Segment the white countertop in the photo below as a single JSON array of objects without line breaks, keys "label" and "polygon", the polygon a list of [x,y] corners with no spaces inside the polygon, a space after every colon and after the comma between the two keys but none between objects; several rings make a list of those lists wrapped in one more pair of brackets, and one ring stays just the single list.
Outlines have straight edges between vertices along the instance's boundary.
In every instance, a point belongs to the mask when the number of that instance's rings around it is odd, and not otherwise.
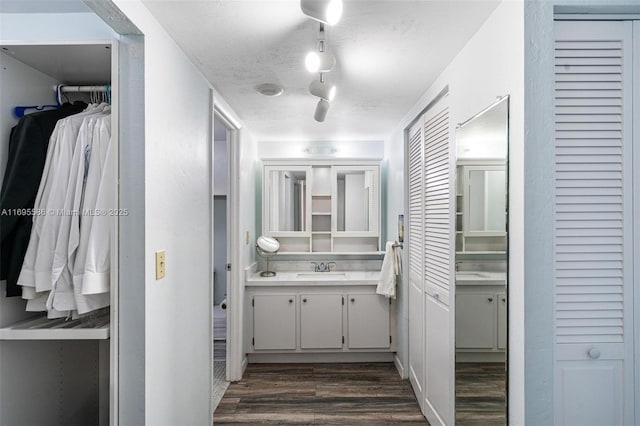
[{"label": "white countertop", "polygon": [[506,272],[478,271],[456,271],[456,285],[506,285]]},{"label": "white countertop", "polygon": [[343,271],[321,272],[297,271],[278,271],[274,277],[261,277],[259,272],[252,273],[247,277],[246,286],[301,286],[299,285],[330,286],[365,285],[377,285],[381,271]]}]

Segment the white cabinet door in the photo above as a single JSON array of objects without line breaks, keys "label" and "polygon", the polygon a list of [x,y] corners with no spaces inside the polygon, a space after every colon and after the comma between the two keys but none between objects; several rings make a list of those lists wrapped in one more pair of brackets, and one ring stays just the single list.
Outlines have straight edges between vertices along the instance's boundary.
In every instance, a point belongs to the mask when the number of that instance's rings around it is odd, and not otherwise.
[{"label": "white cabinet door", "polygon": [[457,348],[491,349],[495,347],[496,335],[496,303],[494,293],[465,293],[456,295],[456,319],[455,323],[456,331],[456,342]]},{"label": "white cabinet door", "polygon": [[295,303],[296,297],[292,294],[286,294],[284,295],[255,295],[253,298],[253,321],[254,337],[253,344],[255,350],[296,350],[296,314]]},{"label": "white cabinet door", "polygon": [[348,317],[348,345],[349,349],[371,349],[388,348],[390,345],[390,332],[389,299],[376,294],[350,294],[348,297],[347,307]]},{"label": "white cabinet door", "polygon": [[343,298],[341,294],[300,294],[301,318],[301,349],[340,349],[343,345],[343,323],[342,319],[343,311],[343,307],[342,302]]},{"label": "white cabinet door", "polygon": [[507,298],[505,293],[498,293],[497,296],[497,338],[497,345],[498,349],[506,349],[507,343]]}]

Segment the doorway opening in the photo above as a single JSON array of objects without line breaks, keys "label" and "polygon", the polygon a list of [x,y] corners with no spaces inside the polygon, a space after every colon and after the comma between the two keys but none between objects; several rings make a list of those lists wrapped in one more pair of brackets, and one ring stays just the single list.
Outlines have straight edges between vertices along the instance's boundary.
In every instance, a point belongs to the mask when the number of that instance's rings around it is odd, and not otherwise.
[{"label": "doorway opening", "polygon": [[212,321],[213,403],[214,411],[227,388],[233,375],[232,349],[233,333],[228,333],[233,322],[231,316],[233,297],[230,293],[233,288],[233,280],[234,274],[232,269],[233,259],[233,229],[234,224],[233,215],[234,188],[232,184],[235,169],[233,160],[234,142],[238,128],[228,118],[226,114],[214,106],[213,111],[213,125],[211,141],[212,167],[211,180],[212,236],[211,247],[213,260],[211,271],[213,292]]}]

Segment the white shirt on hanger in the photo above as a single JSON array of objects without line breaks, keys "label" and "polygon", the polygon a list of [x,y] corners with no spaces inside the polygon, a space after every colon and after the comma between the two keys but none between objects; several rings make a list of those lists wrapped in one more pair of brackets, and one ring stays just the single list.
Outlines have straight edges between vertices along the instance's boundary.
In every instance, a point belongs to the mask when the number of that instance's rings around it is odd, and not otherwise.
[{"label": "white shirt on hanger", "polygon": [[49,294],[46,306],[48,310],[52,308],[59,311],[67,311],[76,309],[75,299],[73,293],[73,282],[70,267],[74,262],[77,245],[77,235],[79,231],[79,217],[81,213],[87,163],[87,159],[90,154],[93,143],[94,127],[99,125],[104,116],[100,114],[86,117],[80,127],[75,146],[71,165],[69,178],[65,196],[64,210],[72,213],[61,216],[52,265],[52,289]]},{"label": "white shirt on hanger", "polygon": [[[52,273],[53,261],[58,233],[62,220],[65,215],[64,206],[75,146],[80,128],[85,118],[102,112],[108,104],[103,104],[89,108],[83,112],[63,119],[55,127],[61,126],[54,139],[50,139],[45,168],[39,189],[40,201],[38,208],[47,213],[41,216],[35,216],[28,247],[18,281],[18,284],[23,286],[23,298],[28,298],[27,311],[39,311],[46,310],[47,293],[52,287]],[[61,316],[54,310],[50,310],[50,316]]]}]

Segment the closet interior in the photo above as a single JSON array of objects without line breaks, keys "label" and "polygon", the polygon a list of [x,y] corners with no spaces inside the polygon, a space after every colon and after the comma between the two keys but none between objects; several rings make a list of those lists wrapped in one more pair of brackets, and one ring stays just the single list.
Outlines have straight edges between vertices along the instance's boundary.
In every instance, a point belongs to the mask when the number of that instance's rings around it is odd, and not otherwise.
[{"label": "closet interior", "polygon": [[[60,254],[59,246],[70,247],[75,242],[74,260],[94,256],[101,264],[94,276],[102,289],[87,290],[87,269],[81,277],[81,291],[76,281],[70,253],[63,253],[67,258],[55,261],[67,273],[64,290],[53,277],[52,291],[28,297],[26,287],[0,281],[0,425],[106,425],[114,421],[117,387],[116,379],[117,305],[117,267],[118,215],[123,214],[117,210],[118,133],[117,104],[117,43],[110,41],[100,43],[88,42],[0,45],[1,64],[0,87],[2,91],[0,129],[0,176],[4,176],[18,155],[29,155],[29,139],[22,140],[20,149],[28,153],[16,154],[15,139],[11,129],[19,123],[19,115],[67,109],[71,105],[83,116],[75,119],[76,133],[70,132],[70,137],[76,138],[79,132],[88,132],[91,143],[54,145],[61,150],[82,146],[81,156],[68,152],[57,155],[51,152],[55,135],[48,140],[47,156],[33,210],[3,211],[3,215],[29,216],[32,220],[32,233],[38,220],[63,222],[55,230],[57,245],[55,255]],[[50,171],[63,169],[63,159],[73,160],[67,181]],[[22,281],[34,239],[31,232],[18,284]],[[46,178],[59,183],[54,187],[75,189],[75,193],[55,191],[48,193]],[[89,235],[99,253],[80,254]],[[47,195],[65,202],[60,209],[47,208]],[[88,294],[89,303],[78,302],[76,309],[65,309],[69,304],[73,305]],[[68,210],[68,200],[74,197],[79,200]],[[16,254],[8,250],[2,256]],[[51,278],[58,273],[54,267]],[[40,305],[34,308],[38,296]]]}]

